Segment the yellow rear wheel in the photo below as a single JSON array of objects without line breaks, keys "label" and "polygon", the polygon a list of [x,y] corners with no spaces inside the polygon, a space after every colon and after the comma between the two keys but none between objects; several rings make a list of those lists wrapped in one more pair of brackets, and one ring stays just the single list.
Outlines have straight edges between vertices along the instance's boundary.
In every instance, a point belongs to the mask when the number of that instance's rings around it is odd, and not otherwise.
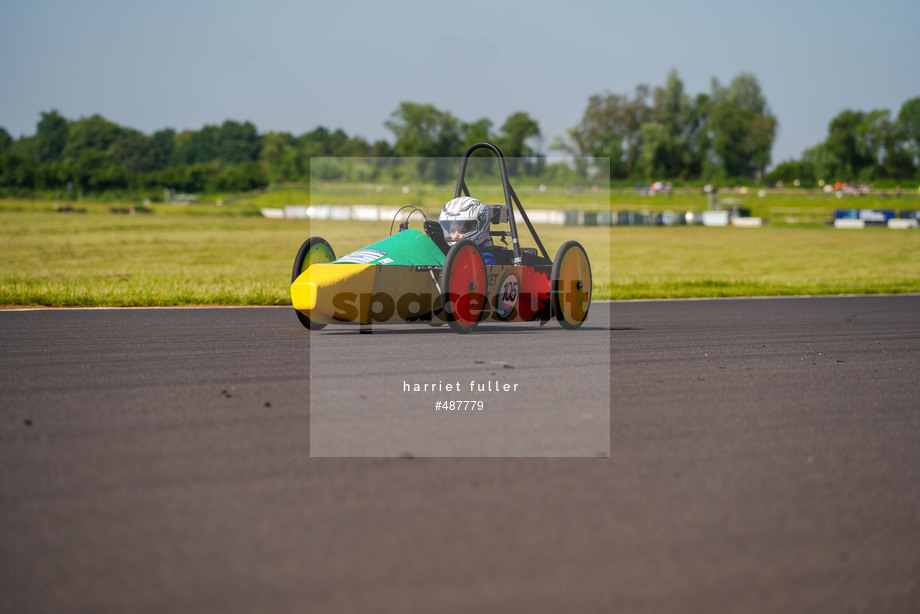
[{"label": "yellow rear wheel", "polygon": [[551,301],[553,314],[563,328],[572,330],[579,328],[586,318],[589,310],[592,292],[592,277],[589,259],[583,247],[577,241],[568,241],[561,246],[554,261],[551,276]]}]

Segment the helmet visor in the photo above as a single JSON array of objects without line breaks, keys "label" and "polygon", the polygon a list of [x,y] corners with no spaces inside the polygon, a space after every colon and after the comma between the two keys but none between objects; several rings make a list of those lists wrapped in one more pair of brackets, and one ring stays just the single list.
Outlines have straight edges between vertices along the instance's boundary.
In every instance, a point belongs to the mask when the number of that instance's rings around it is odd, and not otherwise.
[{"label": "helmet visor", "polygon": [[451,244],[462,239],[475,235],[478,229],[478,224],[472,220],[443,220],[439,222],[443,229],[445,238]]}]

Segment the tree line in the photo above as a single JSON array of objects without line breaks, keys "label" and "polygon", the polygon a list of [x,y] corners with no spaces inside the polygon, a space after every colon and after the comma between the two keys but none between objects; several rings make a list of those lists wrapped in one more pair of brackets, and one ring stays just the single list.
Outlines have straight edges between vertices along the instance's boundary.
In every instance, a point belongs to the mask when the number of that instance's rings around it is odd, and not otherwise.
[{"label": "tree line", "polygon": [[41,191],[94,192],[147,192],[154,196],[164,189],[188,192],[237,192],[288,182],[310,182],[312,159],[329,158],[321,167],[321,178],[342,178],[344,173],[353,172],[331,159],[367,158],[377,160],[370,177],[362,175],[361,179],[372,179],[384,173],[397,178],[406,176],[423,181],[446,181],[457,169],[433,162],[429,164],[410,158],[456,158],[468,145],[481,140],[496,141],[508,157],[525,159],[530,165],[540,157],[533,144],[540,134],[538,123],[525,112],[514,112],[496,131],[489,118],[467,123],[432,105],[404,102],[392,113],[385,126],[395,135],[395,145],[383,140],[372,142],[321,126],[298,136],[283,131],[260,134],[252,123],[229,120],[220,125],[207,125],[199,130],[162,129],[150,135],[117,124],[98,115],[71,121],[55,110],[42,112],[34,135],[15,139],[0,126],[0,190],[16,193]]},{"label": "tree line", "polygon": [[867,112],[845,109],[830,121],[826,140],[805,150],[799,160],[792,159],[779,163],[769,174],[770,180],[789,182],[798,181],[807,186],[844,181],[854,183],[891,182],[920,180],[920,96],[905,101],[895,117],[889,110],[874,110]]},{"label": "tree line", "polygon": [[[546,163],[539,123],[523,110],[513,113],[498,128],[486,117],[468,123],[431,104],[402,102],[385,123],[394,140],[373,142],[321,126],[298,136],[283,131],[260,134],[252,123],[227,120],[222,124],[178,132],[167,128],[149,135],[117,124],[98,115],[71,121],[55,110],[40,113],[35,134],[15,139],[0,126],[0,191],[5,193],[126,192],[156,197],[165,189],[196,193],[244,191],[287,182],[309,182],[312,170],[316,178],[366,181],[409,180],[444,182],[454,178],[456,157],[471,143],[487,140],[499,145],[516,174],[637,183],[660,179],[684,181],[794,181],[807,185],[821,181],[909,180],[917,177],[920,152],[920,97],[905,102],[896,117],[886,110],[844,111],[831,121],[825,141],[805,151],[800,160],[786,160],[767,173],[778,124],[754,75],[742,72],[725,86],[713,78],[709,92],[689,95],[676,71],[671,71],[662,86],[638,85],[632,94],[601,93],[590,96],[581,121],[548,147],[573,156],[575,169]],[[366,164],[346,165],[335,159],[366,158]],[[496,172],[495,164],[483,160],[485,172]]]},{"label": "tree line", "polygon": [[676,71],[671,70],[663,86],[638,85],[632,95],[605,93],[591,96],[581,121],[551,147],[579,156],[586,166],[592,158],[609,158],[610,178],[643,182],[656,179],[727,182],[737,181],[794,182],[811,187],[822,181],[870,182],[920,179],[920,97],[906,101],[895,118],[889,110],[858,111],[844,110],[830,122],[826,140],[806,150],[800,159],[784,160],[767,173],[778,124],[754,75],[741,72],[727,86],[712,78],[710,92],[689,95]]},{"label": "tree line", "polygon": [[676,71],[671,70],[664,85],[652,89],[646,84],[638,84],[633,95],[606,93],[591,96],[580,123],[567,131],[566,138],[555,141],[553,147],[584,158],[609,158],[611,178],[644,181],[651,179],[677,179],[681,180],[718,179],[760,180],[768,164],[778,122],[771,113],[755,76],[743,72],[725,87],[713,78],[711,92],[690,96]]}]

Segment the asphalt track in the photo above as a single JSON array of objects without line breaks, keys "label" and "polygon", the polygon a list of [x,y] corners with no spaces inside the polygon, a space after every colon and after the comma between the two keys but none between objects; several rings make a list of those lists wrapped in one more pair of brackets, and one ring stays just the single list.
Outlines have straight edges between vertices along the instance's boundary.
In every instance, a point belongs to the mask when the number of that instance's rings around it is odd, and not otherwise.
[{"label": "asphalt track", "polygon": [[[589,331],[485,329],[474,343],[440,331],[320,332],[343,347],[343,354],[372,374],[418,350],[440,356],[447,370],[487,369],[525,383],[554,380],[562,403],[579,388],[599,389],[567,347],[607,327],[610,346],[610,456],[582,458],[316,458],[310,456],[308,333],[297,325],[289,308],[0,311],[0,612],[918,612],[920,600],[920,296],[598,303],[592,306]],[[387,378],[351,378],[347,392],[388,403]],[[535,335],[545,335],[558,350],[558,361],[532,350]],[[484,358],[457,351],[457,343],[492,344]]]}]

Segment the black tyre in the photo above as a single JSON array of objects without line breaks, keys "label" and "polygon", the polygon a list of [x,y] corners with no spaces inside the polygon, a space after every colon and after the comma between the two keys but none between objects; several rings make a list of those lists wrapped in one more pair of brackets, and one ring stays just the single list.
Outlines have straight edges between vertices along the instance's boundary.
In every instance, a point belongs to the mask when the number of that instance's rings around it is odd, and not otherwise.
[{"label": "black tyre", "polygon": [[[292,271],[291,284],[312,264],[332,262],[335,258],[334,250],[326,240],[320,237],[311,237],[301,245],[295,258]],[[323,328],[326,324],[313,321],[295,308],[297,319],[303,326],[311,330],[318,330]]]}]

